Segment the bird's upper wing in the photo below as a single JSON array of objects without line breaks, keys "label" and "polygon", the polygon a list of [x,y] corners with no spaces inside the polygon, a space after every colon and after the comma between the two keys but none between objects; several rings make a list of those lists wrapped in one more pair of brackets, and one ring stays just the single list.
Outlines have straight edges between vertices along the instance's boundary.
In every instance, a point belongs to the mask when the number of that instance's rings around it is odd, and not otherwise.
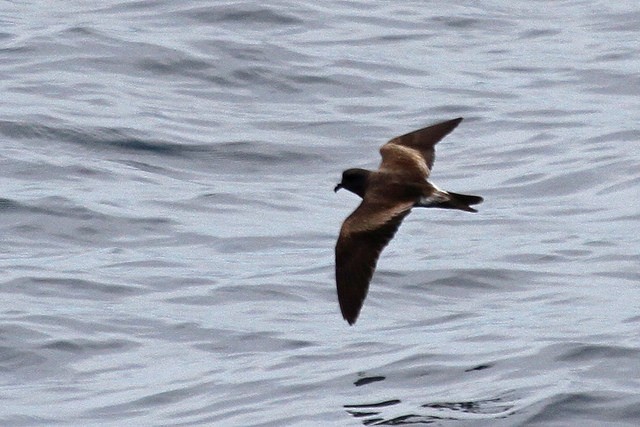
[{"label": "bird's upper wing", "polygon": [[338,298],[341,311],[344,318],[350,324],[355,323],[367,293],[370,282],[380,254],[383,249],[393,237],[405,216],[409,214],[414,201],[384,203],[365,198],[359,206],[343,223],[335,249],[336,263],[336,279]]},{"label": "bird's upper wing", "polygon": [[454,129],[462,120],[462,117],[452,120],[446,121],[399,136],[392,139],[380,148],[382,159],[379,169],[423,179],[429,176],[435,159],[435,144]]}]

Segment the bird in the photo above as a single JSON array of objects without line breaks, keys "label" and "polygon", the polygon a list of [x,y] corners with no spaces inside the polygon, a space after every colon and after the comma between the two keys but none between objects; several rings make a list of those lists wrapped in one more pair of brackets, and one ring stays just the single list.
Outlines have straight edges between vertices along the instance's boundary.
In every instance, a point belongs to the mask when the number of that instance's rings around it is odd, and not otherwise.
[{"label": "bird", "polygon": [[431,172],[435,157],[435,145],[460,124],[463,117],[442,122],[393,138],[379,149],[382,159],[377,171],[358,168],[347,169],[342,173],[341,182],[335,186],[334,193],[343,188],[363,198],[360,204],[343,222],[335,248],[335,275],[338,299],[342,317],[351,325],[355,324],[362,307],[381,252],[394,236],[403,220],[414,207],[453,209],[469,212],[478,212],[471,206],[483,202],[483,197],[461,194],[442,190],[427,180]]}]

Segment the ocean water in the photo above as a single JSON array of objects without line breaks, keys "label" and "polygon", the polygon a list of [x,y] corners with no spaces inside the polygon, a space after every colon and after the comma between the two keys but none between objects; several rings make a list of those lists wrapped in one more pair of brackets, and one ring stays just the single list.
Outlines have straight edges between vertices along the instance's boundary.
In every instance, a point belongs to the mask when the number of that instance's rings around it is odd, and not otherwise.
[{"label": "ocean water", "polygon": [[[103,2],[0,2],[0,425],[344,426],[373,425],[500,426],[640,425],[640,94],[640,13],[632,1],[347,2],[217,1],[148,2],[108,0]],[[377,166],[379,146],[395,135],[460,115],[466,120],[438,145],[432,180],[445,189],[484,196],[479,214],[421,209],[410,214],[381,258],[358,323],[351,327],[341,319],[335,295],[333,249],[341,222],[360,203],[356,195],[331,191],[345,168]]]}]

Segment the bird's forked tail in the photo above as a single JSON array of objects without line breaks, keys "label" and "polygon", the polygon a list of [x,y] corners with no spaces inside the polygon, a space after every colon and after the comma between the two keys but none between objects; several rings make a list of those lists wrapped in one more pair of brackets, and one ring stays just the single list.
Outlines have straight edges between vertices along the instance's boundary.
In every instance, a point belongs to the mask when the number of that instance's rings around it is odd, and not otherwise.
[{"label": "bird's forked tail", "polygon": [[483,198],[479,196],[461,194],[439,190],[436,191],[436,192],[428,197],[424,197],[413,206],[418,207],[426,207],[450,209],[455,209],[470,212],[476,212],[478,211],[470,206],[482,203]]}]

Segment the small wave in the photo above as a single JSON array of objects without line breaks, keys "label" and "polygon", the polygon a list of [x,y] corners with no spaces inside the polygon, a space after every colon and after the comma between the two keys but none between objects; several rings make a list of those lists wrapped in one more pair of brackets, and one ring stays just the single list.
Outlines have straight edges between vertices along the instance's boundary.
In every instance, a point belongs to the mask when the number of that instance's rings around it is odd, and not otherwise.
[{"label": "small wave", "polygon": [[29,295],[41,297],[64,298],[75,300],[93,300],[102,301],[106,298],[111,297],[124,297],[144,293],[141,289],[131,285],[122,285],[75,278],[55,277],[23,277],[8,281],[3,283],[3,289],[8,293]]},{"label": "small wave", "polygon": [[200,22],[220,24],[221,23],[239,23],[245,25],[253,25],[257,24],[270,25],[300,25],[304,22],[296,17],[277,11],[278,10],[259,7],[250,8],[245,6],[243,10],[239,10],[237,5],[231,6],[220,6],[200,7],[181,12],[183,15]]},{"label": "small wave", "polygon": [[143,137],[134,135],[134,131],[130,130],[114,128],[93,128],[85,129],[69,127],[53,126],[35,123],[10,121],[2,120],[0,124],[0,134],[15,139],[32,139],[54,141],[60,141],[82,145],[87,148],[99,148],[146,152],[170,156],[180,156],[187,152],[205,150],[204,146],[194,146],[150,140]]},{"label": "small wave", "polygon": [[[85,129],[54,126],[25,122],[0,121],[0,134],[16,139],[28,139],[65,142],[79,145],[88,150],[102,150],[123,153],[129,152],[205,162],[210,165],[217,165],[217,170],[221,172],[228,170],[236,172],[245,167],[249,168],[253,171],[278,165],[318,165],[326,162],[321,149],[290,144],[282,144],[264,141],[233,141],[213,142],[209,144],[188,144],[153,140],[136,134],[133,130],[113,128],[93,128]],[[123,163],[142,165],[148,164],[129,159]],[[150,165],[142,169],[154,168]]]}]

